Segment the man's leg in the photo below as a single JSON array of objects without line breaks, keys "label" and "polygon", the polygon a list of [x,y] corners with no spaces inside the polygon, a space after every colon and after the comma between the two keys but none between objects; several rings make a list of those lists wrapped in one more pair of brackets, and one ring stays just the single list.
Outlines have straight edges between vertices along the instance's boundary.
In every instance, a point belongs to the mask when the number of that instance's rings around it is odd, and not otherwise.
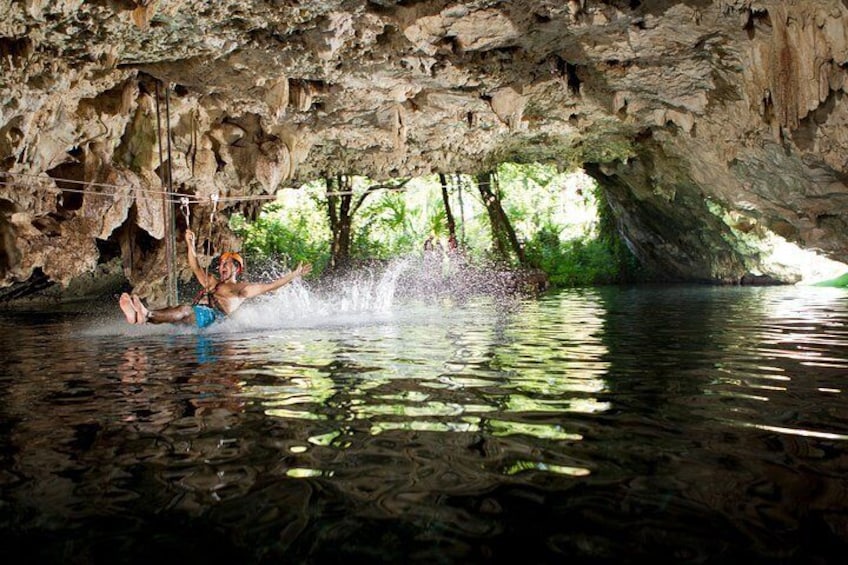
[{"label": "man's leg", "polygon": [[188,305],[183,305],[155,310],[149,310],[136,295],[131,296],[133,308],[138,314],[139,323],[151,323],[155,324],[168,323],[175,323],[194,324],[195,321],[193,308]]}]

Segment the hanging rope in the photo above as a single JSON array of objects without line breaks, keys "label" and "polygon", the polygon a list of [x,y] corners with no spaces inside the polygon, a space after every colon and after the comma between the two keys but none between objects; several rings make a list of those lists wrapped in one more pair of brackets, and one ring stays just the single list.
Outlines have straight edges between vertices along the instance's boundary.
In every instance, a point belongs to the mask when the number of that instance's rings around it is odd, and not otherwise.
[{"label": "hanging rope", "polygon": [[167,139],[167,155],[168,159],[167,178],[167,189],[170,195],[173,193],[172,162],[171,139],[170,108],[170,87],[165,90],[166,123]]},{"label": "hanging rope", "polygon": [[212,230],[217,216],[217,211],[219,200],[219,196],[216,192],[209,197],[212,203],[210,214],[209,228],[209,232],[207,242],[211,242]]},{"label": "hanging rope", "polygon": [[160,180],[167,197],[163,196],[162,200],[167,272],[167,294],[169,307],[178,303],[178,296],[176,276],[176,237],[173,205],[171,142],[170,113],[170,106],[169,101],[170,87],[165,87],[166,134],[168,158],[166,171],[163,156],[163,137],[161,121],[160,101],[160,83],[156,81],[156,111],[159,161],[160,165]]},{"label": "hanging rope", "polygon": [[160,182],[163,188],[166,186],[163,151],[162,136],[161,114],[160,107],[160,85],[159,81],[156,81],[155,86],[156,87],[155,94],[155,103],[157,126],[158,143],[159,167]]},{"label": "hanging rope", "polygon": [[[212,204],[210,214],[209,227],[206,242],[206,256],[211,258],[211,241],[214,224],[216,222],[219,197],[218,193],[214,193],[210,197]],[[211,263],[211,259],[209,259],[206,264],[205,273],[206,283],[208,286],[208,277],[209,267]]]},{"label": "hanging rope", "polygon": [[194,109],[190,114],[191,118],[191,145],[189,149],[189,155],[188,155],[192,177],[195,177],[195,171],[197,158],[198,144],[198,135],[197,131],[198,121],[198,110]]},{"label": "hanging rope", "polygon": [[456,174],[455,178],[457,190],[460,209],[461,223],[462,243],[464,246],[466,241],[465,226],[465,220],[463,200],[463,191],[462,189],[463,185],[461,177],[459,174]]},{"label": "hanging rope", "polygon": [[[217,193],[210,195],[211,209],[205,247],[205,253],[207,257],[211,257],[212,250],[212,246],[211,242],[215,224],[217,220],[218,204],[221,199]],[[190,199],[186,197],[180,198],[180,210],[184,218],[186,224],[186,228],[190,230],[191,224]],[[205,272],[207,280],[211,259],[206,263]]]}]

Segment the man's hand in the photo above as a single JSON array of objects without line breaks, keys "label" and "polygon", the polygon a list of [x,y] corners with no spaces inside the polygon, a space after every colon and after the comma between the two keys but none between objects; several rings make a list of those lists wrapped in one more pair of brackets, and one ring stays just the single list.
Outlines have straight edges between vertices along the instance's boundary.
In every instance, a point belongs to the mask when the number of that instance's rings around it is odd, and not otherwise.
[{"label": "man's hand", "polygon": [[306,275],[310,273],[312,269],[312,265],[308,263],[306,264],[300,263],[294,272],[295,276],[302,276]]},{"label": "man's hand", "polygon": [[194,232],[190,229],[186,229],[185,234],[185,240],[188,247],[192,249],[195,247],[195,240],[196,240]]}]

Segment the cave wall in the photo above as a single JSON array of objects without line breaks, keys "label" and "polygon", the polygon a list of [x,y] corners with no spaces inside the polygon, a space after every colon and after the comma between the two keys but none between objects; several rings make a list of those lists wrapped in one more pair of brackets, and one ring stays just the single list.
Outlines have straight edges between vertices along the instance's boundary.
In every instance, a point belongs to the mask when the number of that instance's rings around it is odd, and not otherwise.
[{"label": "cave wall", "polygon": [[591,1],[378,1],[186,0],[0,1],[0,288],[28,280],[38,272],[63,285],[118,257],[128,282],[150,297],[160,295],[165,269],[164,187],[192,197],[192,227],[216,249],[238,244],[215,217],[237,211],[253,214],[273,191],[330,173],[365,174],[377,179],[442,172],[478,173],[501,160],[539,160],[588,169],[599,182],[633,251],[650,267],[674,280],[733,281],[758,265],[733,245],[733,234],[709,211],[706,201],[740,213],[788,239],[842,261],[848,261],[846,162],[848,147],[846,85],[848,10],[842,1]]}]

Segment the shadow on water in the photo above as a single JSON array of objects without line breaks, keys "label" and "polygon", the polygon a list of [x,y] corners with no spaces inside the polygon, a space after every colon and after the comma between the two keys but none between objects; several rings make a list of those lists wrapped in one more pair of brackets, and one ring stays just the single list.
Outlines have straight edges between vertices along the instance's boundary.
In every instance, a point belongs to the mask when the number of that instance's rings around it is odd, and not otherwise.
[{"label": "shadow on water", "polygon": [[0,446],[4,455],[0,478],[0,541],[7,559],[21,552],[34,562],[137,563],[158,559],[238,563],[412,562],[428,563],[557,562],[621,563],[638,561],[828,563],[848,549],[844,475],[848,427],[842,383],[848,362],[848,294],[834,289],[676,287],[608,288],[565,291],[532,299],[472,294],[455,298],[442,292],[400,297],[389,273],[349,281],[332,291],[295,285],[251,307],[213,331],[127,327],[112,318],[0,315],[0,342],[6,358],[0,384]]}]

